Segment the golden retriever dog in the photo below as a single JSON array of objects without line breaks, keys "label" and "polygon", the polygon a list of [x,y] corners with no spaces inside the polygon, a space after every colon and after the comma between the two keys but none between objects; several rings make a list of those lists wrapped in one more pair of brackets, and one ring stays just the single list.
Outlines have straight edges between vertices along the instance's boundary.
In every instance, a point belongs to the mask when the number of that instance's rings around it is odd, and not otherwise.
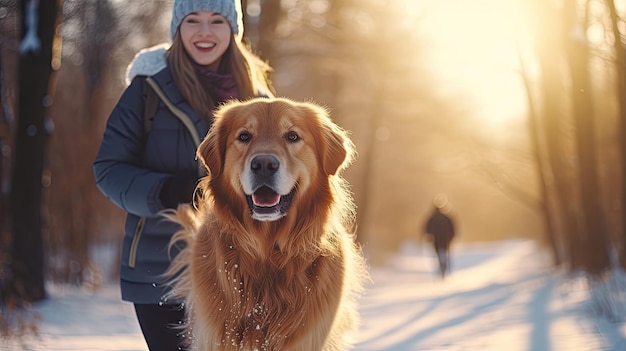
[{"label": "golden retriever dog", "polygon": [[174,297],[184,298],[187,317],[186,327],[193,350],[274,350],[285,351],[342,350],[350,348],[358,324],[357,301],[367,275],[363,255],[354,240],[354,205],[346,182],[340,174],[353,160],[354,148],[345,131],[332,122],[326,110],[315,104],[282,99],[257,98],[248,101],[227,103],[216,112],[213,126],[196,153],[210,174],[199,185],[200,198],[196,210],[182,206],[171,217],[185,228],[174,237],[173,244],[181,240],[187,245],[174,260],[169,272],[173,279]]}]

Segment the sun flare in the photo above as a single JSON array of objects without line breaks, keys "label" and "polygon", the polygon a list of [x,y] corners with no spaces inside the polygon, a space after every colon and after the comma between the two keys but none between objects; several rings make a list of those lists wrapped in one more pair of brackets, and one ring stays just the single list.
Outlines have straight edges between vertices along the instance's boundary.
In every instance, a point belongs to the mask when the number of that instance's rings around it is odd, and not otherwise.
[{"label": "sun flare", "polygon": [[428,36],[429,58],[429,66],[442,87],[441,94],[445,97],[461,98],[467,96],[472,108],[483,123],[487,123],[498,129],[512,121],[522,119],[525,113],[526,99],[520,67],[520,50],[526,50],[528,38],[524,36],[524,15],[519,0],[425,0],[421,1],[405,0],[408,12],[419,16],[421,26]]}]

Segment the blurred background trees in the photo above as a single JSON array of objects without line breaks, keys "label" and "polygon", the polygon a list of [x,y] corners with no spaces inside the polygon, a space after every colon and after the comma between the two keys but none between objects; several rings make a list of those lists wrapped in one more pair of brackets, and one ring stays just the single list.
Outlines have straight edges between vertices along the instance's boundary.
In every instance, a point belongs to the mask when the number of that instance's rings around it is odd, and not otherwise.
[{"label": "blurred background trees", "polygon": [[557,260],[566,263],[570,270],[582,269],[594,275],[600,275],[621,257],[619,252],[624,246],[623,207],[624,195],[623,158],[626,151],[623,146],[623,93],[624,68],[622,35],[618,29],[620,21],[614,1],[590,1],[581,6],[575,2],[565,2],[559,5],[550,2],[534,1],[531,7],[533,13],[539,14],[531,27],[535,36],[544,38],[535,42],[538,70],[535,87],[528,91],[534,109],[530,112],[536,128],[532,130],[542,140],[537,146],[542,149],[540,165],[542,180],[546,187],[544,201],[548,202],[544,216],[550,218],[551,225],[546,229],[555,239],[553,243]]},{"label": "blurred background trees", "polygon": [[[459,220],[460,241],[530,238],[545,242],[556,264],[602,278],[615,261],[626,262],[626,232],[624,228],[626,188],[622,169],[626,163],[626,83],[622,18],[626,15],[626,2],[607,0],[554,1],[490,0],[393,0],[245,0],[245,40],[274,67],[273,80],[279,95],[328,105],[334,119],[351,133],[360,156],[347,173],[358,207],[358,234],[371,264],[377,264],[409,242],[419,242],[434,194],[446,192]],[[25,174],[12,174],[20,162],[42,162],[41,236],[46,280],[92,286],[116,279],[124,214],[101,195],[95,187],[91,165],[103,132],[106,119],[123,90],[125,68],[139,49],[169,41],[170,0],[66,0],[57,2],[60,10],[53,49],[60,61],[51,66],[55,71],[53,102],[45,112],[55,127],[47,139],[45,159],[17,160],[18,100],[34,91],[32,85],[23,86],[17,69],[21,11],[17,1],[0,0],[0,47],[2,120],[0,124],[2,202],[0,202],[2,233],[0,281],[4,284],[11,275],[11,211],[18,203],[8,197]]]}]

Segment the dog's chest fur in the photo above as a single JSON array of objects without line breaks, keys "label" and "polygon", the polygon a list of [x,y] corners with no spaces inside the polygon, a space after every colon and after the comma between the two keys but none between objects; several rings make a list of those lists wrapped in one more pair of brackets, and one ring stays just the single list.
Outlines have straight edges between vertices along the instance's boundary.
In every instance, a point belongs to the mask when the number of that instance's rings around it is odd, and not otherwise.
[{"label": "dog's chest fur", "polygon": [[[297,256],[290,258],[288,264],[278,268],[277,263],[285,260],[268,258],[262,260],[255,258],[237,246],[229,235],[209,234],[218,232],[208,229],[196,240],[192,262],[192,275],[196,275],[195,282],[200,282],[199,286],[194,287],[195,292],[211,298],[201,300],[209,302],[200,307],[196,300],[194,308],[201,310],[196,316],[208,316],[206,323],[214,323],[212,330],[221,330],[222,335],[214,335],[214,342],[236,349],[283,350],[291,349],[293,340],[299,340],[303,334],[315,329],[310,327],[329,317],[325,316],[319,306],[335,305],[334,311],[339,304],[339,299],[330,302],[328,296],[341,296],[343,265],[340,257],[319,256],[307,259]],[[320,275],[332,275],[334,279],[320,279]],[[273,255],[284,255],[280,251]],[[324,345],[315,345],[316,349]]]}]

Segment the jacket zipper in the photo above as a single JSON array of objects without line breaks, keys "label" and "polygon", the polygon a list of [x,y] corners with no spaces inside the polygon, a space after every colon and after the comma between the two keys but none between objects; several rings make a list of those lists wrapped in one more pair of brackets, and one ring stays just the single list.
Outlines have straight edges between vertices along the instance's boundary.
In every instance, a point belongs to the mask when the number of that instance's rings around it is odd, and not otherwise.
[{"label": "jacket zipper", "polygon": [[130,268],[135,268],[138,246],[143,230],[145,222],[145,217],[141,217],[138,222],[134,233],[133,238],[130,249],[128,264]]}]

